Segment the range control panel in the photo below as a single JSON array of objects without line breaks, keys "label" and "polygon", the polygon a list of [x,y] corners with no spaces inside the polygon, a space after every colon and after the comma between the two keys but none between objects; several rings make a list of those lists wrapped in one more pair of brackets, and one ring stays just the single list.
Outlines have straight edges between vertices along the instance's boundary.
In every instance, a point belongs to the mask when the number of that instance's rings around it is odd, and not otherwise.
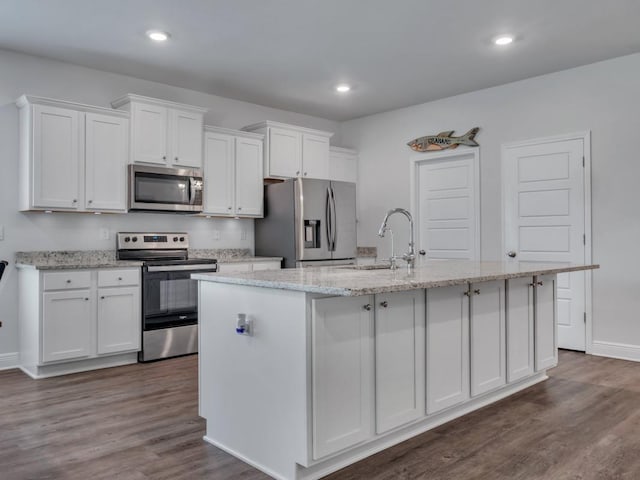
[{"label": "range control panel", "polygon": [[160,233],[138,232],[121,232],[117,234],[116,248],[119,250],[130,249],[187,249],[189,244],[188,234],[184,232],[164,232]]}]

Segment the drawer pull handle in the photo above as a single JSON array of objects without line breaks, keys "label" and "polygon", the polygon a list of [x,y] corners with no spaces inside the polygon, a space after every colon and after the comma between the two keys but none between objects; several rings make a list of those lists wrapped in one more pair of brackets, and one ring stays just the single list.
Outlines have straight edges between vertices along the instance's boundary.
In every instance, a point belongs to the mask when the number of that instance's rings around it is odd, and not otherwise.
[{"label": "drawer pull handle", "polygon": [[386,301],[384,301],[380,303],[380,306],[384,307],[382,308],[387,308],[388,306],[388,302]]}]

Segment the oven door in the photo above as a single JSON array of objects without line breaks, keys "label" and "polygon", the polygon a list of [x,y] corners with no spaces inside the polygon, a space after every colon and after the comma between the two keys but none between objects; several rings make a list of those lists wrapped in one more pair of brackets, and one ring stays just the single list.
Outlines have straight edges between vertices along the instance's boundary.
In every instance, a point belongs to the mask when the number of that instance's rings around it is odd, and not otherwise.
[{"label": "oven door", "polygon": [[194,212],[202,211],[202,192],[203,186],[202,175],[198,169],[177,169],[129,165],[130,184],[129,193],[129,210],[154,210],[161,211]]},{"label": "oven door", "polygon": [[147,267],[143,268],[143,330],[148,331],[166,328],[197,324],[198,317],[197,310],[198,299],[197,288],[197,281],[190,278],[192,273],[213,272],[217,271],[215,265],[209,265],[205,267],[195,268],[191,266]]}]

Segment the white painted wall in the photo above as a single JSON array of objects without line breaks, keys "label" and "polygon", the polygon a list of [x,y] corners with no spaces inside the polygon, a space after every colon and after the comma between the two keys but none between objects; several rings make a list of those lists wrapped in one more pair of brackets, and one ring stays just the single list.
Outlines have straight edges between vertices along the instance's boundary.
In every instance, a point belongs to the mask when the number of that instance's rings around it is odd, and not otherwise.
[{"label": "white painted wall", "polygon": [[[375,235],[385,211],[391,207],[409,207],[409,158],[412,152],[405,142],[417,137],[454,128],[459,136],[472,127],[481,126],[477,139],[480,144],[481,184],[481,258],[488,260],[502,259],[501,242],[501,192],[500,147],[502,143],[587,130],[592,130],[592,155],[593,259],[603,267],[593,275],[594,352],[625,356],[640,360],[640,291],[640,187],[640,156],[638,152],[638,131],[640,127],[640,53],[454,97],[342,123],[341,135],[344,144],[359,149],[359,218],[358,237],[360,245],[377,245],[381,256],[388,256],[388,238],[380,239]],[[405,251],[407,237],[406,220],[400,219],[393,224],[397,250]]]},{"label": "white painted wall", "polygon": [[[0,50],[0,225],[4,227],[5,240],[0,242],[0,258],[13,262],[15,252],[24,250],[115,249],[114,233],[118,231],[175,230],[191,233],[191,243],[194,248],[253,248],[253,220],[203,219],[164,214],[101,215],[62,213],[47,214],[18,212],[18,112],[13,101],[20,95],[25,93],[106,107],[110,107],[110,102],[128,92],[210,108],[205,117],[205,124],[236,128],[269,119],[328,131],[337,132],[339,125],[331,121],[210,95],[175,87],[31,56]],[[0,320],[4,324],[0,330],[0,367],[3,366],[2,355],[17,352],[17,277],[15,269],[11,265],[0,285]],[[112,236],[110,240],[99,240],[99,228],[108,228]],[[214,230],[221,231],[221,240],[214,241]],[[240,240],[242,230],[247,232],[246,240]]]}]

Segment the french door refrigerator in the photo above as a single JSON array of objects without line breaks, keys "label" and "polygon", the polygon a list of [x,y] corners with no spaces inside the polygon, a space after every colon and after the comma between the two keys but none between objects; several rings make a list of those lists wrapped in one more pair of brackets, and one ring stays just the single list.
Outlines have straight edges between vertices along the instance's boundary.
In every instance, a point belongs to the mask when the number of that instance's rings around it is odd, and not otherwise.
[{"label": "french door refrigerator", "polygon": [[353,183],[314,179],[297,178],[265,186],[265,218],[255,220],[255,250],[257,256],[275,256],[284,257],[284,268],[355,263],[356,251],[356,187]]}]

